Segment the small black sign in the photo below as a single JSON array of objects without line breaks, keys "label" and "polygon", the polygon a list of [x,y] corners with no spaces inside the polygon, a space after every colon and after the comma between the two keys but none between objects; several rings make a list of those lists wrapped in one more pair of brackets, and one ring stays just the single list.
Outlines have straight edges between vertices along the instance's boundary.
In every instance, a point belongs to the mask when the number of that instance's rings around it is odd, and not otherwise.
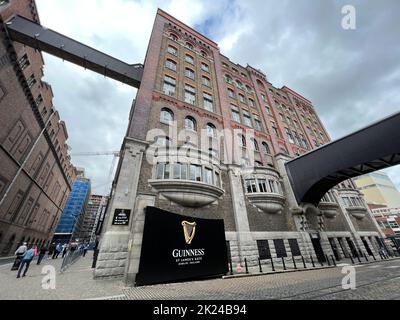
[{"label": "small black sign", "polygon": [[228,270],[228,261],[225,234],[224,223],[222,219],[203,219],[179,215],[153,207],[147,207],[146,212],[139,269],[136,279],[136,285],[143,285],[175,281],[196,279],[208,277],[217,277],[225,274]]},{"label": "small black sign", "polygon": [[129,221],[131,210],[129,209],[115,209],[113,218],[112,225],[123,225],[121,226],[129,225]]}]

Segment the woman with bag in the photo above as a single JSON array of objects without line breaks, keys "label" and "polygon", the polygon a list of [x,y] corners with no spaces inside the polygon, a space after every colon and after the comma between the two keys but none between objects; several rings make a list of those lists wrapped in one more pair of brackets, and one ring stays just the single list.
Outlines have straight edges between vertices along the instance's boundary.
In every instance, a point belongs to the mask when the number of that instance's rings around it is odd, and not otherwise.
[{"label": "woman with bag", "polygon": [[12,267],[11,269],[12,271],[17,270],[18,270],[22,260],[23,255],[24,255],[27,250],[27,244],[25,241],[15,252],[16,257]]}]

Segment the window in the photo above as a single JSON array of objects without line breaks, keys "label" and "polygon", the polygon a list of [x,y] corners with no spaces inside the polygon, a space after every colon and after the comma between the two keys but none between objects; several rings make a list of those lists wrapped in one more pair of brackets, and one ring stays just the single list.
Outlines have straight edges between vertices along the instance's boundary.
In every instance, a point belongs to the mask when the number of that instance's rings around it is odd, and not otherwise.
[{"label": "window", "polygon": [[216,137],[216,128],[213,124],[209,123],[208,122],[206,126],[207,136],[210,137]]},{"label": "window", "polygon": [[270,150],[268,144],[266,142],[262,142],[263,150],[264,153],[269,154],[270,154]]},{"label": "window", "polygon": [[266,113],[269,115],[272,115],[271,110],[269,106],[265,106]]},{"label": "window", "polygon": [[238,70],[236,68],[232,67],[232,71],[236,73],[238,73]]},{"label": "window", "polygon": [[253,91],[253,90],[250,86],[246,85],[246,90],[250,93],[254,92]]},{"label": "window", "polygon": [[220,175],[219,173],[215,171],[214,174],[215,172],[215,177],[214,184],[219,187],[221,186]]},{"label": "window", "polygon": [[206,72],[209,72],[209,66],[207,64],[203,63],[201,63],[201,69]]},{"label": "window", "polygon": [[246,74],[242,72],[241,75],[242,77],[247,78],[247,75]]},{"label": "window", "polygon": [[168,46],[167,51],[169,53],[173,55],[177,56],[177,50],[176,48],[172,46]]},{"label": "window", "polygon": [[232,98],[236,97],[235,96],[234,91],[233,90],[228,88],[228,96]]},{"label": "window", "polygon": [[43,101],[43,98],[41,94],[39,94],[35,101],[35,104],[39,107]]},{"label": "window", "polygon": [[205,92],[203,94],[203,104],[205,109],[212,112],[214,111],[213,106],[213,99],[211,95]]},{"label": "window", "polygon": [[291,131],[287,128],[285,128],[285,131],[287,136],[290,143],[294,143],[293,135],[292,135]]},{"label": "window", "polygon": [[246,140],[244,136],[245,135],[239,135],[239,141],[240,145],[242,148],[246,148]]},{"label": "window", "polygon": [[243,121],[246,126],[251,127],[252,127],[251,118],[249,112],[246,112],[248,111],[243,110]]},{"label": "window", "polygon": [[201,181],[201,166],[192,164],[190,165],[189,178],[189,179],[193,181]]},{"label": "window", "polygon": [[254,120],[255,125],[255,129],[259,131],[262,131],[262,125],[260,119],[254,115],[253,115],[255,119]]},{"label": "window", "polygon": [[185,57],[185,61],[191,64],[194,64],[194,58],[190,55],[186,54]]},{"label": "window", "polygon": [[262,260],[271,258],[270,248],[269,247],[268,240],[257,240],[257,244],[259,256],[260,259]]},{"label": "window", "polygon": [[240,123],[241,121],[240,122],[240,117],[239,110],[237,106],[231,105],[231,117],[233,121]]},{"label": "window", "polygon": [[185,180],[186,178],[187,171],[186,167],[187,168],[186,164],[176,163],[172,165],[172,178],[175,179],[181,179]]},{"label": "window", "polygon": [[245,103],[245,97],[241,94],[239,94],[239,98],[240,102]]},{"label": "window", "polygon": [[173,78],[169,76],[165,75],[164,78],[163,92],[168,95],[173,96],[175,95],[176,84],[176,80]]},{"label": "window", "polygon": [[261,94],[261,99],[264,101],[266,101],[266,96],[263,94]]},{"label": "window", "polygon": [[229,68],[229,65],[227,63],[223,62],[222,63],[223,67],[228,68]]},{"label": "window", "polygon": [[165,62],[165,67],[174,71],[176,71],[177,67],[176,61],[175,63],[173,60],[167,59]]},{"label": "window", "polygon": [[202,57],[207,57],[207,53],[203,50],[201,50],[200,54],[201,52]]},{"label": "window", "polygon": [[185,86],[184,95],[185,102],[192,104],[195,104],[196,102],[195,88],[191,86],[186,84]]},{"label": "window", "polygon": [[238,80],[236,80],[236,84],[237,88],[242,89],[243,89],[243,84]]},{"label": "window", "polygon": [[233,81],[232,77],[227,74],[225,74],[225,81],[228,83],[232,84],[233,82]]},{"label": "window", "polygon": [[300,136],[302,144],[302,145],[305,149],[309,149],[309,146],[307,141],[303,135],[301,134]]},{"label": "window", "polygon": [[259,147],[257,141],[253,138],[251,138],[251,139],[253,150],[258,151],[259,151]]},{"label": "window", "polygon": [[286,249],[285,247],[284,240],[282,239],[275,239],[273,240],[276,252],[278,258],[287,257]]},{"label": "window", "polygon": [[266,183],[266,179],[257,179],[258,184],[259,192],[268,192]]},{"label": "window", "polygon": [[292,255],[293,256],[301,256],[301,252],[299,247],[297,239],[288,239],[289,244]]},{"label": "window", "polygon": [[185,118],[185,129],[194,131],[198,131],[197,130],[196,120],[193,117],[189,116]]},{"label": "window", "polygon": [[247,193],[253,193],[257,192],[256,184],[256,180],[254,179],[246,179],[246,187]]},{"label": "window", "polygon": [[271,122],[271,125],[273,133],[278,137],[279,137],[279,133],[277,128],[275,122]]},{"label": "window", "polygon": [[178,39],[176,35],[171,33],[169,36],[169,38],[175,41],[178,41]]},{"label": "window", "polygon": [[21,70],[25,70],[30,64],[29,60],[28,59],[27,54],[25,54],[19,59],[18,63],[21,69]]},{"label": "window", "polygon": [[211,87],[211,82],[209,78],[204,76],[202,76],[202,84],[206,86]]},{"label": "window", "polygon": [[193,70],[189,68],[185,68],[185,76],[193,80],[195,79],[195,74]]},{"label": "window", "polygon": [[208,184],[213,184],[213,183],[212,179],[213,175],[212,169],[206,167],[204,171],[204,182]]},{"label": "window", "polygon": [[28,86],[30,88],[32,88],[35,83],[37,82],[33,73],[27,80]]},{"label": "window", "polygon": [[250,98],[248,99],[250,106],[254,108],[255,107],[255,103],[253,99]]},{"label": "window", "polygon": [[191,43],[187,42],[186,43],[185,45],[188,49],[193,50],[194,49],[193,45]]},{"label": "window", "polygon": [[160,122],[170,125],[172,123],[173,119],[173,113],[170,109],[166,108],[162,108],[161,110],[160,117]]}]

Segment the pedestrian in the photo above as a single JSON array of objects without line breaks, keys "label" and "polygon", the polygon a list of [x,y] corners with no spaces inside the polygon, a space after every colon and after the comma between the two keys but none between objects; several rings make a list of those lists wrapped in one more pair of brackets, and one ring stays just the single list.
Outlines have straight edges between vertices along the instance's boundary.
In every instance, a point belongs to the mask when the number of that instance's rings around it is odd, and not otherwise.
[{"label": "pedestrian", "polygon": [[64,258],[67,252],[67,246],[68,248],[67,244],[63,244],[62,249],[62,258]]},{"label": "pedestrian", "polygon": [[56,247],[55,243],[54,242],[50,245],[48,255],[51,256],[53,255]]},{"label": "pedestrian", "polygon": [[37,265],[41,265],[40,264],[45,255],[47,251],[47,249],[45,245],[44,245],[40,248],[38,258]]},{"label": "pedestrian", "polygon": [[24,243],[20,246],[18,248],[15,252],[16,257],[14,261],[13,265],[11,269],[12,271],[14,270],[18,270],[22,260],[23,255],[24,255],[27,250],[27,242],[22,242]]},{"label": "pedestrian", "polygon": [[57,259],[59,254],[60,254],[61,250],[61,245],[62,244],[58,243],[54,250],[53,254],[52,259]]},{"label": "pedestrian", "polygon": [[25,277],[27,272],[29,268],[29,266],[35,255],[35,251],[33,246],[25,252],[22,258],[22,261],[20,266],[18,270],[17,278],[20,278],[22,270],[24,270],[23,269],[25,265],[25,269],[22,275],[22,277]]},{"label": "pedestrian", "polygon": [[83,256],[84,258],[88,250],[89,246],[88,244],[85,244],[83,248]]}]

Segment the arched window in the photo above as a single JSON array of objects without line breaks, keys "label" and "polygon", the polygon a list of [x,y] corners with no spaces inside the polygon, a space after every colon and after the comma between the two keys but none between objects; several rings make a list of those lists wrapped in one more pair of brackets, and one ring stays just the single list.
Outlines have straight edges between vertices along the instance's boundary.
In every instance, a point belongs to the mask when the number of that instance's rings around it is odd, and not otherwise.
[{"label": "arched window", "polygon": [[165,62],[165,67],[174,71],[178,70],[177,69],[177,63],[174,61],[170,59],[167,59]]},{"label": "arched window", "polygon": [[243,89],[243,84],[238,80],[236,80],[236,85],[239,89]]},{"label": "arched window", "polygon": [[173,119],[174,118],[173,113],[170,109],[166,108],[162,108],[161,110],[160,117],[160,122],[170,125],[172,123]]},{"label": "arched window", "polygon": [[233,82],[233,80],[231,76],[227,74],[225,74],[225,78],[226,82],[231,83]]},{"label": "arched window", "polygon": [[262,162],[258,161],[255,161],[255,167],[262,167],[263,166]]},{"label": "arched window", "polygon": [[196,121],[193,117],[189,116],[185,118],[185,129],[196,131],[197,131],[197,128]]},{"label": "arched window", "polygon": [[264,153],[269,154],[270,154],[270,151],[269,146],[266,142],[262,142],[263,150]]},{"label": "arched window", "polygon": [[207,123],[206,128],[207,132],[207,136],[212,137],[216,137],[216,128],[213,124],[209,123]]},{"label": "arched window", "polygon": [[169,38],[175,41],[179,40],[178,39],[178,38],[175,34],[171,33],[170,32]]},{"label": "arched window", "polygon": [[185,68],[185,76],[193,80],[195,79],[195,72],[191,69],[189,68]]},{"label": "arched window", "polygon": [[257,141],[253,138],[251,138],[252,144],[252,146],[254,150],[259,151],[259,147]]},{"label": "arched window", "polygon": [[193,50],[194,48],[192,44],[188,42],[186,42],[186,46],[188,49]]},{"label": "arched window", "polygon": [[256,82],[258,86],[262,88],[263,86],[263,85],[261,81],[257,79]]},{"label": "arched window", "polygon": [[240,145],[242,148],[246,148],[246,140],[244,136],[244,135],[239,134],[239,141]]},{"label": "arched window", "polygon": [[201,50],[201,54],[203,57],[207,57],[207,53],[205,51]]}]

